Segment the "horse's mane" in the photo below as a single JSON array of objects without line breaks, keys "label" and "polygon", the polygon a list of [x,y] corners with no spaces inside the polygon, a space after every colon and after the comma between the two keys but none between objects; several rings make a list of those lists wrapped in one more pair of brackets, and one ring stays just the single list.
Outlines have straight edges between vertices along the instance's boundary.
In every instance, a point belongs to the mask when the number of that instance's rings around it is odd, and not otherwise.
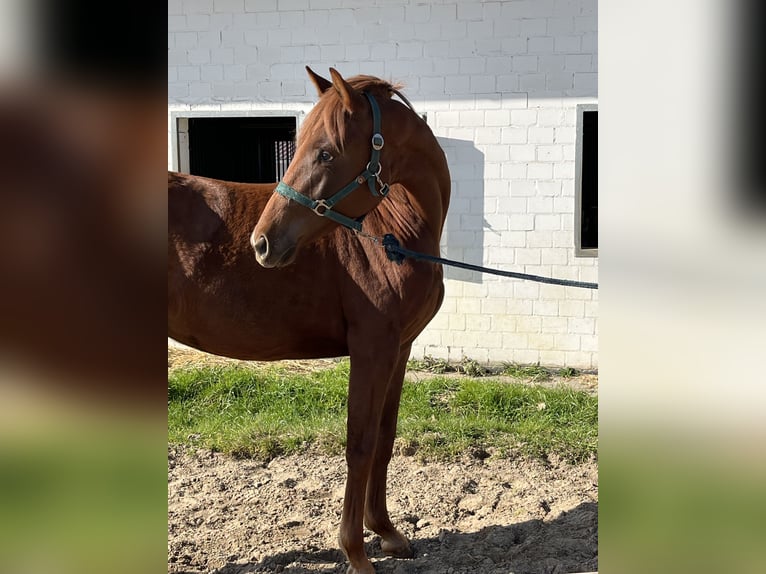
[{"label": "horse's mane", "polygon": [[[345,113],[339,93],[334,89],[327,89],[320,98],[313,111],[303,124],[299,138],[310,137],[322,126],[333,139],[333,144],[342,152],[345,139],[345,128],[346,124]],[[403,87],[399,84],[394,84],[373,76],[365,75],[357,75],[346,80],[358,93],[367,92],[376,98],[383,99],[390,98],[395,94],[407,101],[398,91]]]}]

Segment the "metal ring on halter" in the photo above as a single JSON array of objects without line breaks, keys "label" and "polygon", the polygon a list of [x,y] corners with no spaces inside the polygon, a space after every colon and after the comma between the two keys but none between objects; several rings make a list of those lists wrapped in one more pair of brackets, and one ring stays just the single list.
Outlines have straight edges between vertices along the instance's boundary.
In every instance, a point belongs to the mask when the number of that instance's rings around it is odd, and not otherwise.
[{"label": "metal ring on halter", "polygon": [[324,199],[319,199],[321,200],[317,200],[312,210],[316,214],[320,216],[324,216],[326,212],[332,210],[326,203]]},{"label": "metal ring on halter", "polygon": [[375,133],[372,137],[371,142],[372,148],[377,151],[381,150],[384,146],[384,140],[383,136],[379,133]]},{"label": "metal ring on halter", "polygon": [[[377,179],[378,179],[382,169],[382,166],[379,162],[377,165],[377,171],[371,174]],[[367,163],[366,171],[370,171],[371,166],[372,162]]]}]

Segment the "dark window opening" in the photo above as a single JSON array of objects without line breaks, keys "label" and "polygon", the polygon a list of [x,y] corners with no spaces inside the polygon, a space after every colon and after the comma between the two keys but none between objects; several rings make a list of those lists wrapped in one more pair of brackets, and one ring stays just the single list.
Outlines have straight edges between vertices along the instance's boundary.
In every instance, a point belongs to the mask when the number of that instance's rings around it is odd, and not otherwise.
[{"label": "dark window opening", "polygon": [[598,111],[583,111],[582,116],[581,172],[580,233],[580,249],[598,249],[598,171],[597,167],[598,155]]},{"label": "dark window opening", "polygon": [[223,118],[188,118],[189,140],[189,170],[191,174],[230,181],[252,183],[270,183],[279,181],[286,170],[295,152],[296,117],[227,117]]}]

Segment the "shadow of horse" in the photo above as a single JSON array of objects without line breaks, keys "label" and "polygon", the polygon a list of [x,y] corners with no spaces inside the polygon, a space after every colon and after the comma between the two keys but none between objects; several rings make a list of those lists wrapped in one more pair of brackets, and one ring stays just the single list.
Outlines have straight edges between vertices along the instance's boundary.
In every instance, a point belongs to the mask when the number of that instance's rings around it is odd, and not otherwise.
[{"label": "shadow of horse", "polygon": [[[366,552],[372,559],[377,574],[464,574],[473,573],[496,574],[559,574],[581,572],[595,572],[598,568],[598,505],[594,502],[585,502],[549,521],[534,519],[504,526],[492,525],[475,532],[454,532],[442,529],[437,536],[413,540],[415,557],[407,561],[383,556],[378,537],[364,544]],[[242,564],[230,563],[212,572],[218,574],[280,573],[285,574],[344,574],[347,566],[344,556],[340,550],[315,548],[302,551],[291,551],[268,556],[259,561]],[[181,574],[198,574],[190,572]]]}]

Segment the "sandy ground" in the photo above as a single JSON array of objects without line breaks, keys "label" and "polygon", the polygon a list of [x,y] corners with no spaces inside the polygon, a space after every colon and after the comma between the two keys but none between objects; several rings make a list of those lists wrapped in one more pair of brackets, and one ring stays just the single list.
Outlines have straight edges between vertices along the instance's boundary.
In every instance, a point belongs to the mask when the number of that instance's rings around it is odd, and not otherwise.
[{"label": "sandy ground", "polygon": [[[420,462],[416,457],[395,455],[390,465],[388,506],[395,525],[412,541],[416,556],[410,560],[387,558],[382,554],[376,534],[365,531],[367,551],[379,574],[512,574],[558,574],[597,571],[597,528],[598,474],[596,461],[573,466],[553,458],[547,461],[465,458],[454,463]],[[176,574],[243,574],[259,572],[344,574],[347,564],[336,543],[345,481],[345,462],[342,456],[304,455],[277,458],[267,463],[237,459],[200,449],[170,446],[168,450],[168,572]],[[201,359],[190,351],[169,351],[169,367]],[[569,381],[572,385],[595,393],[598,378],[588,375]],[[314,363],[296,362],[294,369],[315,368]]]}]

